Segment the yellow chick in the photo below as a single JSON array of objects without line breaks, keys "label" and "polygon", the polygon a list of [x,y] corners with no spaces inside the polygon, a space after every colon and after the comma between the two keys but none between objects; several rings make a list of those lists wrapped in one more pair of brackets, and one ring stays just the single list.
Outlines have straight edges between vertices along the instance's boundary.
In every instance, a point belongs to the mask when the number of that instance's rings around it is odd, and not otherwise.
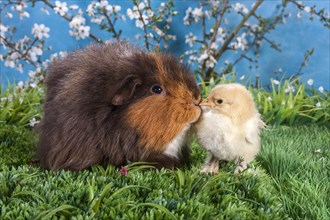
[{"label": "yellow chick", "polygon": [[196,123],[194,127],[198,142],[201,147],[207,150],[207,158],[201,172],[212,173],[218,173],[219,167],[219,161],[233,161],[237,162],[242,160],[240,166],[234,171],[237,172],[246,169],[248,164],[253,160],[258,153],[260,148],[260,129],[265,125],[261,119],[251,94],[245,87],[239,84],[234,83],[219,85],[212,89],[209,95],[201,104],[202,110],[202,114],[200,118]]}]

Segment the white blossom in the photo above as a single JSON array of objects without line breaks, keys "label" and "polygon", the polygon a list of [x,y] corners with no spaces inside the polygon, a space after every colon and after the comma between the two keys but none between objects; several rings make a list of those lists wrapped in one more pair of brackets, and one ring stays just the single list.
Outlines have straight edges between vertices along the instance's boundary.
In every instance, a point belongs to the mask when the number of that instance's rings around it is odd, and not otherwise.
[{"label": "white blossom", "polygon": [[19,81],[17,85],[18,89],[21,89],[19,90],[23,89],[24,85],[23,81]]},{"label": "white blossom", "polygon": [[32,29],[32,33],[36,38],[40,39],[44,38],[42,37],[48,38],[49,36],[48,32],[51,30],[43,24],[39,24],[41,25],[35,23],[33,28]]},{"label": "white blossom", "polygon": [[261,27],[258,25],[255,24],[251,25],[251,27],[252,31],[256,32],[260,32],[261,31]]},{"label": "white blossom", "polygon": [[165,35],[163,31],[162,30],[155,26],[154,25],[153,30],[160,36],[164,36]]},{"label": "white blossom", "polygon": [[321,86],[318,88],[319,92],[323,93],[324,92],[324,88],[325,87]]},{"label": "white blossom", "polygon": [[30,126],[33,127],[41,121],[38,121],[34,118],[30,120],[29,123]]},{"label": "white blossom", "polygon": [[138,5],[138,9],[141,11],[145,8],[145,4],[142,2]]},{"label": "white blossom", "polygon": [[4,38],[5,38],[5,34],[9,29],[9,28],[0,23],[0,36]]},{"label": "white blossom", "polygon": [[210,49],[215,51],[216,50],[218,49],[218,44],[215,42],[214,42],[210,45]]},{"label": "white blossom", "polygon": [[16,70],[17,70],[21,73],[23,73],[23,65],[21,63],[16,66]]},{"label": "white blossom", "polygon": [[321,107],[321,103],[319,101],[317,104],[316,102],[316,107]]},{"label": "white blossom", "polygon": [[104,19],[104,17],[93,17],[91,20],[92,23],[95,23],[100,25]]},{"label": "white blossom", "polygon": [[309,79],[307,82],[308,85],[312,86],[314,82],[313,79]]},{"label": "white blossom", "polygon": [[36,77],[37,73],[36,71],[29,70],[28,74],[31,79],[32,77],[32,79]]},{"label": "white blossom", "polygon": [[184,23],[184,25],[189,25],[190,23],[190,22],[189,18],[192,12],[192,8],[190,7],[188,7],[187,11],[186,9],[186,14],[184,18],[183,17]]},{"label": "white blossom", "polygon": [[69,5],[70,10],[75,10],[79,8],[79,6],[75,4],[70,6]]},{"label": "white blossom", "polygon": [[0,98],[0,102],[3,102],[7,100],[7,97],[2,97],[4,98]]},{"label": "white blossom", "polygon": [[129,8],[126,13],[127,15],[130,19],[130,20],[134,19],[138,19],[139,17],[140,16],[136,6],[135,7],[134,5],[133,10]]},{"label": "white blossom", "polygon": [[121,9],[121,6],[117,5],[108,5],[107,7],[106,5],[106,9],[110,14],[114,13],[118,13]]},{"label": "white blossom", "polygon": [[247,14],[249,11],[244,4],[238,3],[236,3],[233,7],[236,12],[243,12],[241,13]]},{"label": "white blossom", "polygon": [[294,92],[295,92],[295,88],[294,87],[289,85],[289,86],[286,87],[284,91],[285,93]]},{"label": "white blossom", "polygon": [[30,87],[35,88],[37,87],[37,84],[35,82],[31,82],[29,85]]},{"label": "white blossom", "polygon": [[100,7],[104,7],[108,5],[108,1],[106,0],[101,0],[100,3]]},{"label": "white blossom", "polygon": [[140,40],[142,37],[142,35],[140,34],[136,34],[135,37],[136,40]]},{"label": "white blossom", "polygon": [[236,38],[236,42],[237,40],[236,45],[234,42],[235,46],[235,49],[241,48],[239,49],[244,50],[248,49],[248,43],[245,37],[246,37],[246,35],[244,32],[241,36]]},{"label": "white blossom", "polygon": [[29,56],[32,61],[36,62],[38,60],[37,56],[41,56],[43,53],[42,49],[38,47],[33,46],[29,51]]},{"label": "white blossom", "polygon": [[311,7],[305,6],[304,8],[304,12],[305,11],[309,13],[311,12]]},{"label": "white blossom", "polygon": [[267,99],[267,100],[272,101],[272,97],[269,96]]},{"label": "white blossom", "polygon": [[13,18],[13,14],[9,12],[4,12],[5,16],[9,18]]},{"label": "white blossom", "polygon": [[79,35],[80,38],[83,39],[89,36],[90,26],[80,26],[78,31]]},{"label": "white blossom", "polygon": [[30,16],[28,12],[24,11],[24,8],[28,7],[27,6],[25,2],[20,2],[20,4],[18,4],[14,5],[11,9],[18,12],[19,14],[19,16],[21,20],[25,17],[29,18]]},{"label": "white blossom", "polygon": [[274,85],[279,85],[281,83],[277,80],[273,79],[272,82]]},{"label": "white blossom", "polygon": [[190,32],[189,34],[185,36],[185,43],[189,44],[190,47],[193,47],[194,44],[197,39],[197,38],[194,34]]},{"label": "white blossom", "polygon": [[197,57],[193,55],[192,55],[190,56],[189,57],[188,63],[190,63],[188,64],[195,62],[197,59]]},{"label": "white blossom", "polygon": [[55,13],[60,14],[62,16],[64,16],[68,11],[67,3],[65,2],[61,3],[60,1],[55,1],[56,8],[55,6],[54,9]]},{"label": "white blossom", "polygon": [[177,36],[175,35],[169,35],[171,34],[167,35],[167,38],[170,40],[176,41],[177,40]]},{"label": "white blossom", "polygon": [[16,52],[13,53],[8,56],[7,57],[4,64],[6,67],[15,68],[15,64],[18,58],[19,58],[19,54]]},{"label": "white blossom", "polygon": [[80,26],[84,25],[86,20],[85,19],[81,14],[77,14],[79,15],[74,16],[70,22],[69,24],[70,28],[74,28],[79,29],[80,27]]},{"label": "white blossom", "polygon": [[69,54],[65,51],[60,51],[59,54],[60,57],[63,58],[67,56]]},{"label": "white blossom", "polygon": [[209,55],[209,59],[207,60],[205,64],[206,66],[206,68],[215,68],[213,67],[217,64],[217,60],[211,55]]},{"label": "white blossom", "polygon": [[205,52],[197,59],[198,63],[202,63],[204,60],[208,59],[209,55]]},{"label": "white blossom", "polygon": [[142,17],[136,20],[136,27],[137,27],[142,29],[145,24],[146,26],[149,22],[148,19],[148,15],[147,17],[144,13],[142,16]]},{"label": "white blossom", "polygon": [[86,11],[89,16],[94,16],[94,12],[96,12],[94,10],[96,6],[96,3],[94,2],[90,4],[87,6],[87,7]]},{"label": "white blossom", "polygon": [[46,7],[41,7],[41,9],[40,10],[46,14],[49,15],[50,14],[48,10],[47,11]]},{"label": "white blossom", "polygon": [[121,6],[117,5],[115,5],[114,8],[114,12],[118,13],[121,9]]},{"label": "white blossom", "polygon": [[198,22],[199,20],[203,15],[203,9],[202,7],[200,8],[196,8],[192,11],[192,15],[194,19],[195,22]]},{"label": "white blossom", "polygon": [[238,79],[243,80],[245,79],[245,75],[243,75]]},{"label": "white blossom", "polygon": [[152,18],[154,16],[154,12],[151,10],[147,10],[147,14],[149,18]]}]

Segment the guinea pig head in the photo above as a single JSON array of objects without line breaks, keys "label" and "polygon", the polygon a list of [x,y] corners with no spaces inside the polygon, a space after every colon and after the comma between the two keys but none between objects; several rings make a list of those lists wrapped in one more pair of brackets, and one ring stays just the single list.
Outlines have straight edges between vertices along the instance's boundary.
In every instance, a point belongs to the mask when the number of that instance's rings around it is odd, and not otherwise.
[{"label": "guinea pig head", "polygon": [[136,78],[131,78],[125,87],[128,91],[120,90],[120,95],[115,94],[113,101],[130,99],[130,97],[137,97],[129,106],[126,115],[128,124],[134,128],[139,133],[139,144],[149,151],[163,152],[167,146],[172,142],[178,141],[183,138],[184,134],[193,122],[197,121],[201,113],[199,105],[201,98],[198,88],[194,79],[187,68],[179,63],[176,59],[169,55],[151,53],[145,58],[150,60],[144,65],[138,65],[140,68],[136,70],[140,74],[136,74]]}]

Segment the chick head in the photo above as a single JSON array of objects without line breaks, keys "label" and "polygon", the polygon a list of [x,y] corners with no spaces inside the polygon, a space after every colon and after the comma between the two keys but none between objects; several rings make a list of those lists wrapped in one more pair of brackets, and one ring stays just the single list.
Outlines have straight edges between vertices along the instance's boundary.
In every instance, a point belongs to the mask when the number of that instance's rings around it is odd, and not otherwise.
[{"label": "chick head", "polygon": [[222,114],[234,120],[239,120],[237,121],[243,122],[247,120],[256,114],[258,114],[251,93],[243,86],[239,84],[235,83],[218,85],[212,89],[209,95],[201,104],[203,111],[210,111],[216,114]]}]

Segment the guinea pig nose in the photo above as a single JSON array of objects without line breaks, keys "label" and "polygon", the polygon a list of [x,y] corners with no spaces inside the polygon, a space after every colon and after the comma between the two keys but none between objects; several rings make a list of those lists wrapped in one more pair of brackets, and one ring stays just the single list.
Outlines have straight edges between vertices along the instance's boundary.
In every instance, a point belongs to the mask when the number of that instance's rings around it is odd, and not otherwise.
[{"label": "guinea pig nose", "polygon": [[202,101],[201,97],[199,97],[198,100],[194,100],[194,105],[196,106],[200,106],[200,104]]}]

